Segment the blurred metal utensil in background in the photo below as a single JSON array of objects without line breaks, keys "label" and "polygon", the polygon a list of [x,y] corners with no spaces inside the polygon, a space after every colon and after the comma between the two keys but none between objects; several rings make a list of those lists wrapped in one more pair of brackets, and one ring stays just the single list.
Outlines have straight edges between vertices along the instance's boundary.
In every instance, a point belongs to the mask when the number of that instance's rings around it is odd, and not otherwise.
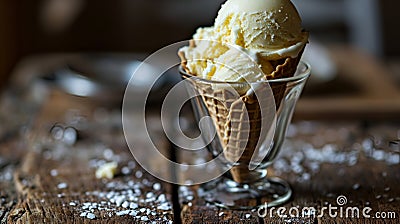
[{"label": "blurred metal utensil in background", "polygon": [[153,84],[154,79],[160,74],[159,70],[153,66],[145,64],[140,60],[144,58],[144,55],[126,55],[104,54],[86,54],[77,57],[70,61],[64,66],[45,78],[53,83],[64,91],[75,96],[88,97],[92,98],[110,106],[119,106],[121,102],[127,85],[132,75],[139,65],[145,66],[141,70],[143,74],[139,74],[139,78],[135,79],[134,88],[129,88],[129,91],[134,91],[134,95],[139,98],[146,97],[146,92],[151,86],[152,92],[156,93],[149,96],[149,102],[156,102],[162,99],[161,95],[165,93],[165,88],[174,82],[171,72],[167,72]]}]

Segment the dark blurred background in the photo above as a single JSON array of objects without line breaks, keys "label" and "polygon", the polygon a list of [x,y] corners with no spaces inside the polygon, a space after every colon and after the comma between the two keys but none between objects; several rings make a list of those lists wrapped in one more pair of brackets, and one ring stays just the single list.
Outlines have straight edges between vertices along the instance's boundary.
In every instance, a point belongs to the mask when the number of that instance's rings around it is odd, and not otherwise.
[{"label": "dark blurred background", "polygon": [[[115,1],[103,0],[0,0],[0,80],[3,86],[8,76],[18,61],[27,56],[46,53],[73,52],[137,52],[150,53],[166,45],[182,40],[189,39],[199,26],[208,26],[212,25],[217,12],[224,0],[145,0],[119,0]],[[400,2],[391,0],[292,0],[298,8],[303,19],[304,27],[311,32],[312,38],[324,44],[345,43],[355,46],[383,60],[392,60],[400,57],[400,44],[399,15],[397,11],[400,6]]]}]

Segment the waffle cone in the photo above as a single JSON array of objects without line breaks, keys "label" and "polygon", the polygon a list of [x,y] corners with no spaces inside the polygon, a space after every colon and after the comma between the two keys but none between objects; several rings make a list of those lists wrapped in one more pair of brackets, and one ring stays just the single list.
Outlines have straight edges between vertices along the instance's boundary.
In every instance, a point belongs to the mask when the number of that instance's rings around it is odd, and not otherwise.
[{"label": "waffle cone", "polygon": [[[234,181],[241,183],[248,183],[253,181],[260,176],[255,171],[249,170],[248,166],[256,149],[259,139],[266,138],[262,131],[262,118],[260,105],[269,106],[259,102],[255,94],[248,96],[249,95],[238,96],[234,94],[228,89],[213,89],[212,85],[199,86],[193,83],[200,94],[204,103],[208,110],[210,116],[213,120],[217,130],[218,137],[223,148],[223,152],[226,159],[233,164],[230,173]],[[294,75],[302,54],[302,51],[297,58],[287,58],[274,61],[269,61],[274,68],[274,72],[266,76],[269,79],[273,79],[290,77]],[[280,109],[281,102],[285,95],[286,87],[286,83],[281,82],[277,83],[271,82],[270,84],[275,100],[276,111]],[[182,60],[181,66],[184,70],[189,73],[186,64],[186,60],[184,55],[181,51],[179,55]]]},{"label": "waffle cone", "polygon": [[[288,57],[283,59],[271,61],[268,62],[274,67],[274,71],[270,74],[267,75],[267,80],[274,79],[293,77],[296,71],[302,55],[304,51],[304,47],[303,47],[298,56],[295,58]],[[280,107],[280,105],[285,94],[286,88],[286,84],[288,83],[282,82],[277,83],[273,82],[270,82],[270,86],[273,92],[277,111]],[[267,60],[265,59],[260,59],[263,60]]]},{"label": "waffle cone", "polygon": [[266,136],[262,131],[262,121],[261,111],[266,109],[260,106],[269,106],[268,104],[259,102],[254,94],[239,96],[228,89],[221,89],[215,90],[211,86],[200,88],[196,86],[209,113],[214,122],[223,151],[225,159],[233,165],[230,171],[232,176],[235,181],[240,183],[249,182],[252,180],[250,171],[248,170],[248,166],[257,147],[259,139]]}]

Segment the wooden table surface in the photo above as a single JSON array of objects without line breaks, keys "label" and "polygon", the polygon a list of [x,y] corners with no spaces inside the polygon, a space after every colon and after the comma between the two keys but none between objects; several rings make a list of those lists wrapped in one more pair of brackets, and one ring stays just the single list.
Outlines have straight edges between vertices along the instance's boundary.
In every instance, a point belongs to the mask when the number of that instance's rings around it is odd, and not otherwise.
[{"label": "wooden table surface", "polygon": [[[71,96],[55,88],[45,86],[41,83],[33,83],[30,88],[21,93],[11,88],[1,98],[0,121],[2,125],[0,131],[0,223],[206,223],[400,223],[400,213],[400,122],[392,119],[374,121],[366,119],[326,120],[305,120],[299,115],[289,128],[288,135],[280,156],[269,169],[269,175],[282,177],[290,182],[294,193],[290,201],[282,206],[288,209],[314,207],[320,212],[323,208],[335,206],[339,209],[356,208],[360,210],[360,218],[347,217],[345,213],[329,215],[327,211],[321,216],[281,217],[276,214],[261,216],[257,210],[230,210],[218,208],[205,202],[197,193],[201,186],[178,186],[164,182],[148,174],[134,159],[126,145],[121,126],[121,114],[118,108],[104,107],[88,98]],[[171,146],[160,129],[157,116],[149,114],[149,120],[152,124],[149,128],[158,146],[167,154],[171,151]],[[96,168],[109,161],[118,161],[118,174],[112,179],[96,179],[95,174]],[[66,133],[67,127],[73,127],[77,132],[77,142],[59,138],[55,126]],[[145,150],[147,146],[141,143],[141,132],[136,135],[138,149]],[[340,207],[337,201],[339,197],[347,201]],[[361,212],[366,208],[370,208],[367,218]],[[72,132],[72,140],[76,136]]]}]

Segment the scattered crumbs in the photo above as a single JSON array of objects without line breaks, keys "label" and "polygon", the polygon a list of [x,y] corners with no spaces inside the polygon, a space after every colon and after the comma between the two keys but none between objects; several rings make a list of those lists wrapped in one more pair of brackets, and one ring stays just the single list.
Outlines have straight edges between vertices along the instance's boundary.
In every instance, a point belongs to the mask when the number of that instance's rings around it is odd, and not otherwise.
[{"label": "scattered crumbs", "polygon": [[149,186],[150,181],[146,180],[148,179],[144,179],[141,181],[144,185]]},{"label": "scattered crumbs", "polygon": [[114,161],[115,162],[112,162],[106,163],[101,166],[97,169],[95,174],[96,178],[101,179],[101,178],[105,178],[112,179],[116,173],[117,171],[118,163]]},{"label": "scattered crumbs", "polygon": [[146,198],[151,198],[155,195],[154,194],[153,192],[149,192],[146,194]]},{"label": "scattered crumbs", "polygon": [[378,161],[384,160],[385,156],[385,152],[382,150],[374,150],[372,154],[373,159],[377,160]]},{"label": "scattered crumbs", "polygon": [[[310,181],[314,175],[320,171],[322,164],[341,164],[349,166],[356,166],[360,158],[365,157],[372,160],[385,162],[388,165],[395,165],[400,164],[400,155],[397,149],[387,148],[387,142],[378,138],[371,138],[371,136],[365,136],[351,145],[346,144],[347,139],[355,134],[352,127],[330,128],[326,128],[324,125],[317,122],[297,122],[290,125],[288,129],[288,138],[282,147],[281,153],[272,165],[278,176],[284,173],[291,173],[295,175],[298,182],[303,182]],[[338,170],[338,176],[344,176],[347,169],[343,169],[343,171]],[[382,176],[385,177],[389,174],[382,172]],[[298,136],[303,136],[306,138],[298,138]]]},{"label": "scattered crumbs", "polygon": [[140,179],[143,175],[143,172],[140,170],[139,170],[135,172],[135,176]]},{"label": "scattered crumbs", "polygon": [[[123,180],[109,181],[105,183],[106,191],[88,191],[85,195],[91,200],[86,202],[70,201],[69,204],[75,210],[81,214],[80,216],[90,219],[89,213],[94,214],[94,218],[104,217],[121,216],[128,215],[133,217],[137,220],[148,222],[156,220],[161,221],[162,217],[165,221],[162,223],[168,223],[172,213],[172,204],[167,199],[165,194],[154,192],[152,188],[149,188],[139,181],[133,181],[129,179],[132,177],[123,177]],[[155,184],[151,182],[149,186],[153,186]]]},{"label": "scattered crumbs", "polygon": [[299,179],[298,180],[299,182],[303,182],[308,181],[311,179],[311,174],[307,173],[303,173]]},{"label": "scattered crumbs", "polygon": [[57,186],[58,189],[64,189],[68,187],[67,183],[62,182],[63,183],[59,183]]},{"label": "scattered crumbs", "polygon": [[89,162],[89,166],[93,168],[97,168],[100,167],[106,163],[106,161],[101,159],[91,159]]},{"label": "scattered crumbs", "polygon": [[129,207],[132,209],[134,209],[138,208],[138,205],[136,203],[132,202],[131,202]]},{"label": "scattered crumbs", "polygon": [[58,171],[56,169],[52,169],[50,172],[50,175],[54,177],[57,176],[58,176]]},{"label": "scattered crumbs", "polygon": [[251,216],[251,214],[246,214],[245,217],[247,219],[249,219]]},{"label": "scattered crumbs", "polygon": [[113,151],[110,149],[108,148],[104,150],[103,153],[103,157],[108,160],[112,160],[112,159],[114,155]]},{"label": "scattered crumbs", "polygon": [[157,209],[162,210],[170,210],[171,208],[170,204],[166,202],[167,203],[162,203],[161,205],[157,206]]},{"label": "scattered crumbs", "polygon": [[[179,196],[182,203],[186,203],[192,201],[194,198],[194,193],[191,189],[186,186],[180,186],[179,189]],[[201,191],[202,189],[200,188],[197,190]],[[201,195],[201,192],[198,193]]]},{"label": "scattered crumbs", "polygon": [[129,202],[128,201],[124,201],[121,206],[124,208],[127,208],[129,206]]},{"label": "scattered crumbs", "polygon": [[128,162],[128,166],[130,169],[134,169],[136,166],[136,162],[132,161],[130,161]]},{"label": "scattered crumbs", "polygon": [[221,212],[217,215],[220,216],[221,216],[225,213],[223,212]]},{"label": "scattered crumbs", "polygon": [[127,175],[131,173],[131,171],[129,167],[125,166],[123,168],[122,166],[121,172],[122,174]]},{"label": "scattered crumbs", "polygon": [[116,197],[115,202],[116,205],[119,206],[123,203],[124,197],[122,196],[118,197]]},{"label": "scattered crumbs", "polygon": [[358,190],[360,188],[360,184],[357,183],[352,186],[353,190]]},{"label": "scattered crumbs", "polygon": [[159,202],[165,202],[166,201],[166,197],[165,194],[160,194],[157,199]]},{"label": "scattered crumbs", "polygon": [[95,214],[91,213],[87,213],[86,217],[89,219],[95,219],[96,218]]},{"label": "scattered crumbs", "polygon": [[328,193],[326,196],[329,198],[333,198],[335,195],[332,193]]},{"label": "scattered crumbs", "polygon": [[71,127],[68,127],[64,129],[63,138],[61,140],[68,145],[70,145],[70,146],[76,143],[78,135],[77,130],[75,128]]},{"label": "scattered crumbs", "polygon": [[131,216],[137,216],[138,212],[134,210],[131,210],[129,214]]},{"label": "scattered crumbs", "polygon": [[388,153],[385,156],[386,159],[385,160],[388,165],[395,165],[400,164],[400,154]]},{"label": "scattered crumbs", "polygon": [[159,191],[161,188],[161,184],[159,183],[154,183],[153,185],[153,189],[157,191]]},{"label": "scattered crumbs", "polygon": [[116,212],[117,217],[118,216],[121,216],[130,214],[131,211],[129,210],[122,210],[124,211],[120,211]]},{"label": "scattered crumbs", "polygon": [[371,203],[367,201],[366,203],[365,201],[365,205],[369,206],[370,204]]}]

